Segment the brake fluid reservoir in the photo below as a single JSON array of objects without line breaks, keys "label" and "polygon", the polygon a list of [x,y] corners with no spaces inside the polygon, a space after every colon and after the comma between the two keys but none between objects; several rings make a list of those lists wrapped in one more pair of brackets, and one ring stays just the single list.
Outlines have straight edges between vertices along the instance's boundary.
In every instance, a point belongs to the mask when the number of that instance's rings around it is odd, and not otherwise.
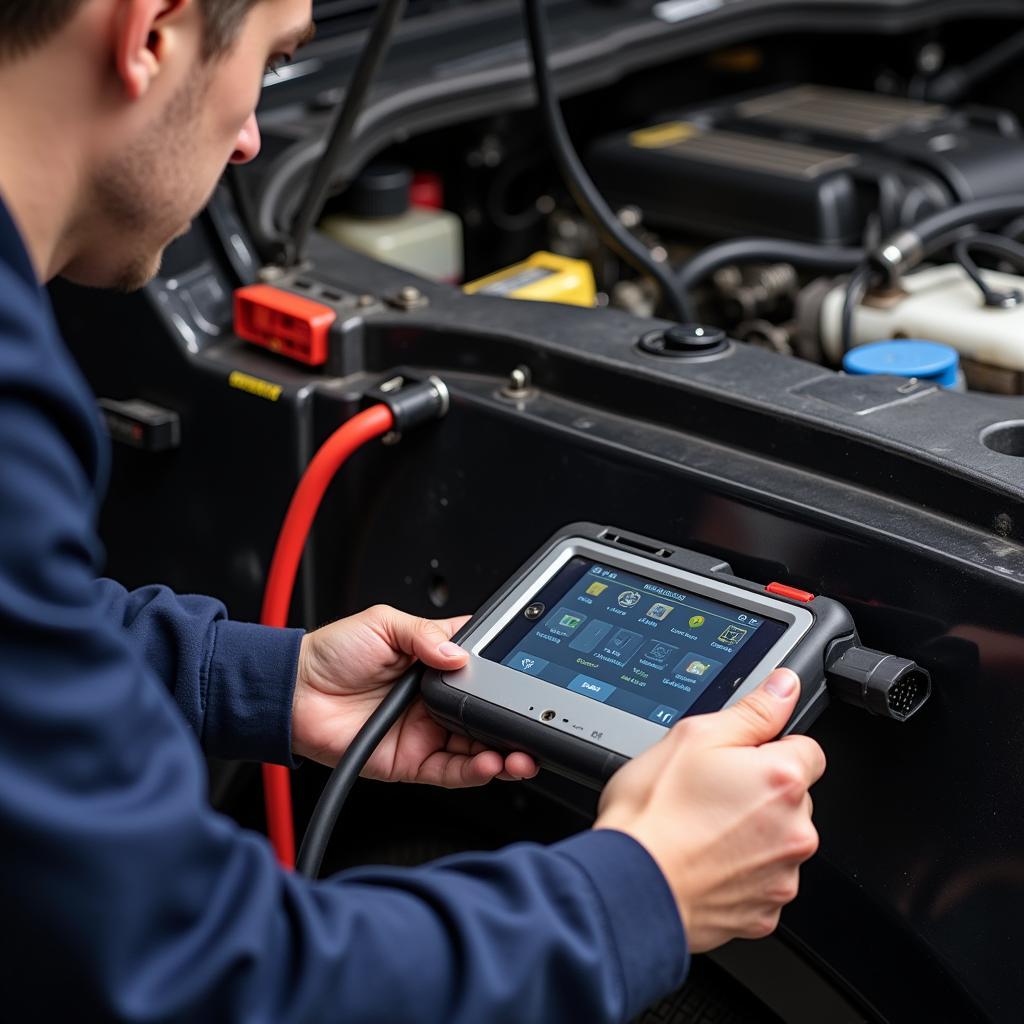
[{"label": "brake fluid reservoir", "polygon": [[463,276],[463,246],[461,221],[454,213],[441,209],[412,206],[410,202],[411,171],[398,165],[378,164],[367,168],[345,193],[343,200],[345,212],[324,218],[319,229],[341,244],[389,264],[437,281],[457,283]]},{"label": "brake fluid reservoir", "polygon": [[[1024,393],[1024,303],[1008,308],[987,308],[980,291],[958,264],[945,264],[916,271],[902,278],[899,289],[866,301],[855,311],[852,323],[852,342],[855,347],[881,339],[923,338],[952,347],[959,353],[961,366],[972,389],[1010,393]],[[838,362],[841,357],[841,324],[845,285],[839,284],[827,293],[820,307],[820,341],[827,360]],[[985,269],[980,272],[989,288],[1003,291],[1024,290],[1024,279],[1016,275]]]}]

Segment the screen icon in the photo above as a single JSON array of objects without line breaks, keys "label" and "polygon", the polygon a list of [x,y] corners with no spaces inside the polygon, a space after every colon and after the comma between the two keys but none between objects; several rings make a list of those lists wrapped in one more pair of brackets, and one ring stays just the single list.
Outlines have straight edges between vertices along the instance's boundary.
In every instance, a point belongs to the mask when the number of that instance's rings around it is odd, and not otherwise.
[{"label": "screen icon", "polygon": [[624,662],[633,655],[642,642],[643,638],[641,634],[624,628],[620,628],[610,635],[609,639],[605,641],[602,651],[605,655],[620,662]]},{"label": "screen icon", "polygon": [[725,662],[714,660],[698,652],[690,651],[684,657],[676,666],[674,670],[675,675],[698,681],[704,685],[710,683],[718,674],[724,666]]},{"label": "screen icon", "polygon": [[705,617],[701,615],[694,615],[688,620],[688,624],[691,628],[696,629],[704,625],[705,621]]},{"label": "screen icon", "polygon": [[607,584],[596,582],[592,582],[586,589],[586,594],[596,597],[601,595],[607,588]]},{"label": "screen icon", "polygon": [[640,656],[644,663],[651,667],[655,667],[662,671],[667,670],[669,661],[675,656],[678,649],[674,646],[660,641],[650,640],[640,652]]},{"label": "screen icon", "polygon": [[735,644],[741,641],[747,634],[748,630],[734,625],[730,625],[726,627],[718,638],[719,642],[726,644]]},{"label": "screen icon", "polygon": [[630,641],[635,635],[629,631],[620,629],[612,638],[610,642],[610,646],[617,650],[622,650],[627,647]]},{"label": "screen icon", "polygon": [[663,621],[673,610],[673,606],[659,602],[652,605],[648,610],[646,614],[647,617],[659,621]]},{"label": "screen icon", "polygon": [[517,670],[533,676],[539,676],[547,667],[549,662],[528,652],[519,651],[504,663]]},{"label": "screen icon", "polygon": [[677,709],[664,705],[660,705],[649,715],[649,719],[667,727],[675,720],[679,713]]},{"label": "screen icon", "polygon": [[578,629],[589,617],[585,614],[567,606],[559,606],[546,620],[545,627],[548,632],[560,637],[570,637],[575,636]]},{"label": "screen icon", "polygon": [[742,622],[746,622],[747,620],[747,616],[743,614],[739,614],[738,616],[737,614],[737,620]]},{"label": "screen icon", "polygon": [[624,608],[631,608],[637,605],[641,599],[641,595],[635,591],[628,590],[621,593],[618,598],[618,604]]}]

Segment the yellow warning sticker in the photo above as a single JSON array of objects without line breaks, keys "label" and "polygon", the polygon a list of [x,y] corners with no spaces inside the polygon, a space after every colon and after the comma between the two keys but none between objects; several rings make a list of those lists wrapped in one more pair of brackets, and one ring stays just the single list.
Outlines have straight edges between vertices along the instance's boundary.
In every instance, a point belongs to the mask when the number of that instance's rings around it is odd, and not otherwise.
[{"label": "yellow warning sticker", "polygon": [[238,371],[233,371],[228,378],[229,386],[267,400],[275,402],[279,400],[283,390],[282,386],[261,379]]},{"label": "yellow warning sticker", "polygon": [[650,149],[662,148],[688,140],[699,133],[699,127],[693,123],[676,121],[663,123],[632,132],[629,136],[629,143],[633,148]]}]

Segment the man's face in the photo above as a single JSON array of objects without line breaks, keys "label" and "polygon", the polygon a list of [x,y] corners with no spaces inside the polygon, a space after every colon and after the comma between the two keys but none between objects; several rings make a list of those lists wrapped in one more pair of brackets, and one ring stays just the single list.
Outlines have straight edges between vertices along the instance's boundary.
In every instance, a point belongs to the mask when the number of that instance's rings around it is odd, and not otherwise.
[{"label": "man's face", "polygon": [[228,162],[246,163],[259,153],[260,139],[254,114],[267,64],[291,56],[310,26],[312,0],[261,0],[251,8],[231,49],[206,61],[201,56],[202,16],[193,0],[194,30],[179,31],[165,53],[161,54],[160,93],[142,98],[108,153],[101,154],[88,190],[92,197],[84,216],[82,242],[63,275],[82,284],[131,290],[141,287],[158,272],[163,252],[172,239],[184,234],[193,218],[205,205]]}]

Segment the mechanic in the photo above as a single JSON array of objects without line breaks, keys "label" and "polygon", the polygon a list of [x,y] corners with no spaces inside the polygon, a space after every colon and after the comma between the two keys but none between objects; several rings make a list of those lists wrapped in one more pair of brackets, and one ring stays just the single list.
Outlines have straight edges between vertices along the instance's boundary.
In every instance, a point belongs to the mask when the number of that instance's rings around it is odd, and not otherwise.
[{"label": "mechanic", "polygon": [[[437,668],[458,668],[466,657],[450,640],[460,620],[425,621],[382,606],[307,634],[229,621],[220,603],[152,587],[132,592],[97,576],[102,559],[95,524],[111,458],[92,396],[59,337],[42,283],[60,274],[83,284],[137,289],[157,271],[162,250],[202,207],[228,161],[251,161],[261,145],[254,112],[266,64],[289,58],[311,31],[310,0],[0,0],[0,697],[0,823],[5,944],[0,977],[8,1019],[430,1022],[623,1021],[682,983],[690,953],[771,932],[817,842],[808,790],[825,768],[820,747],[806,736],[769,743],[789,717],[799,680],[780,669],[748,700],[716,715],[682,721],[651,751],[627,765],[606,787],[595,828],[548,848],[525,844],[491,854],[462,855],[416,869],[363,868],[315,884],[279,868],[266,841],[214,812],[207,803],[203,755],[291,764],[293,755],[332,763],[413,657]],[[449,736],[415,706],[384,742],[367,770],[376,778],[462,787],[531,776],[537,768],[526,754],[500,755]]]}]

